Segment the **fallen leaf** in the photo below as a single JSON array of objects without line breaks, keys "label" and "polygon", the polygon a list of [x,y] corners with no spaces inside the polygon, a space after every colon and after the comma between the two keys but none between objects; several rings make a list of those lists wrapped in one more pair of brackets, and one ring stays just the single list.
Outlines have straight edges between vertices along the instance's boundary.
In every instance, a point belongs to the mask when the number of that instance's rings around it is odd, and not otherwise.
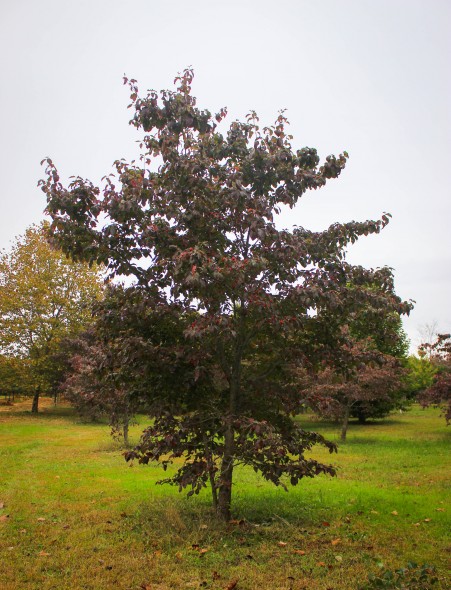
[{"label": "fallen leaf", "polygon": [[424,522],[430,522],[431,520],[431,518],[426,518],[425,517]]},{"label": "fallen leaf", "polygon": [[0,518],[0,522],[3,522],[9,519],[9,515],[1,515]]},{"label": "fallen leaf", "polygon": [[27,532],[27,530],[25,529],[21,529],[19,532],[23,534]]},{"label": "fallen leaf", "polygon": [[46,521],[46,518],[42,517],[41,517],[37,518],[38,523],[39,522],[43,522]]},{"label": "fallen leaf", "polygon": [[284,547],[288,544],[285,542],[280,541],[277,543],[279,547]]},{"label": "fallen leaf", "polygon": [[212,578],[213,580],[217,580],[221,578],[221,576],[217,571],[213,571],[212,574]]},{"label": "fallen leaf", "polygon": [[37,554],[40,556],[50,556],[50,554],[49,553],[42,550],[43,551],[41,551]]},{"label": "fallen leaf", "polygon": [[372,513],[370,514],[379,514],[379,512],[374,510],[369,511]]},{"label": "fallen leaf", "polygon": [[3,509],[5,506],[6,505],[2,502],[0,502],[0,509]]},{"label": "fallen leaf", "polygon": [[416,523],[414,523],[413,526],[419,527],[420,525],[420,523],[418,522]]},{"label": "fallen leaf", "polygon": [[304,555],[307,553],[303,550],[296,549],[292,552],[295,554],[300,555]]},{"label": "fallen leaf", "polygon": [[340,543],[342,541],[340,540],[342,539],[338,538],[333,540],[332,539],[331,544],[334,546]]},{"label": "fallen leaf", "polygon": [[335,559],[337,562],[341,562],[343,561],[343,557],[341,555],[337,555],[336,554]]},{"label": "fallen leaf", "polygon": [[202,524],[201,526],[200,524],[200,529],[204,529],[202,530],[208,529],[208,525],[204,524]]},{"label": "fallen leaf", "polygon": [[443,508],[437,508],[436,511],[441,512],[445,512],[445,509]]},{"label": "fallen leaf", "polygon": [[200,556],[201,556],[208,552],[210,550],[207,548],[203,548],[199,550],[199,552]]},{"label": "fallen leaf", "polygon": [[399,513],[395,510],[391,512],[391,514],[397,516],[398,514]]},{"label": "fallen leaf", "polygon": [[321,561],[318,561],[316,565],[320,567],[326,567],[326,563]]},{"label": "fallen leaf", "polygon": [[243,526],[245,524],[245,520],[243,519],[238,520],[234,519],[233,519],[229,521],[229,524]]},{"label": "fallen leaf", "polygon": [[160,550],[158,550],[154,552],[155,557],[159,558],[162,554],[162,551]]},{"label": "fallen leaf", "polygon": [[324,521],[323,523],[322,521],[322,526],[325,527],[330,527],[330,523],[326,521]]},{"label": "fallen leaf", "polygon": [[225,588],[225,590],[232,590],[236,588],[239,580],[235,579],[231,581],[230,581],[228,585]]},{"label": "fallen leaf", "polygon": [[177,553],[176,551],[175,558],[179,561],[183,559],[183,556],[181,552],[179,550]]}]

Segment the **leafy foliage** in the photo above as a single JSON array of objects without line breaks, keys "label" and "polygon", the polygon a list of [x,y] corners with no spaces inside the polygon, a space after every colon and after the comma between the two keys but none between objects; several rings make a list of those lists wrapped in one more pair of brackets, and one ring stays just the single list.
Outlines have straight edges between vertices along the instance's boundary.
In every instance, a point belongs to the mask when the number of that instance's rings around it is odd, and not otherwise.
[{"label": "leafy foliage", "polygon": [[[391,383],[387,382],[387,388],[386,393],[381,388],[377,393],[377,386],[374,391],[373,399],[368,393],[360,400],[354,399],[351,409],[350,415],[357,418],[361,424],[370,419],[383,418],[394,410],[403,409],[408,405],[407,390],[404,379],[408,373],[404,373],[404,377],[401,383],[400,378],[402,373],[400,365],[406,365],[409,342],[402,325],[402,321],[399,314],[388,311],[385,317],[375,313],[369,306],[353,319],[350,328],[353,337],[360,341],[371,339],[371,346],[381,353],[379,366],[384,366],[386,370],[390,365],[393,372]],[[373,373],[374,377],[377,383],[377,375]]]},{"label": "leafy foliage", "polygon": [[427,590],[438,584],[438,579],[435,574],[435,568],[427,563],[420,566],[410,561],[405,568],[401,568],[395,571],[389,570],[384,570],[380,575],[370,574],[368,584],[360,588],[360,590],[371,590],[379,588],[383,588],[391,590]]},{"label": "leafy foliage", "polygon": [[102,283],[97,269],[88,267],[87,263],[73,262],[60,252],[49,245],[46,238],[49,224],[45,222],[40,225],[28,228],[23,236],[17,238],[10,252],[3,252],[0,257],[0,350],[5,356],[28,361],[21,364],[21,372],[28,371],[28,376],[22,383],[32,382],[35,390],[50,391],[60,378],[60,367],[55,361],[55,354],[63,337],[80,330],[90,321],[90,303],[102,294]]},{"label": "leafy foliage", "polygon": [[342,424],[341,439],[346,439],[349,418],[354,412],[365,417],[379,415],[389,412],[393,407],[396,396],[400,389],[403,370],[398,361],[392,356],[381,353],[375,346],[371,339],[357,341],[350,337],[348,343],[343,345],[340,366],[336,367],[326,365],[317,373],[306,377],[306,403],[323,417],[340,420]]},{"label": "leafy foliage", "polygon": [[409,396],[414,397],[423,392],[433,384],[437,369],[431,361],[425,355],[417,356],[412,355],[408,357],[406,365],[407,373],[405,380]]},{"label": "leafy foliage", "polygon": [[431,344],[425,344],[421,345],[420,350],[424,355],[429,357],[430,360],[436,368],[437,372],[435,376],[433,384],[420,395],[419,400],[423,406],[434,405],[442,407],[448,425],[451,421],[451,334],[439,334],[435,342]]},{"label": "leafy foliage", "polygon": [[30,363],[28,359],[24,359],[2,355],[0,355],[0,393],[1,393],[9,398],[13,397],[17,394],[27,394],[31,393],[33,389],[31,379]]},{"label": "leafy foliage", "polygon": [[[130,370],[138,375],[143,370],[155,386],[150,392],[154,425],[145,431],[138,447],[126,455],[143,463],[183,458],[183,465],[169,481],[197,492],[209,480],[217,511],[226,519],[230,517],[233,468],[238,463],[248,464],[279,486],[288,479],[295,485],[302,477],[334,472],[333,466],[317,463],[303,454],[316,442],[335,449],[320,436],[297,428],[290,416],[300,409],[298,367],[310,368],[324,361],[339,363],[343,338],[342,328],[356,312],[370,305],[375,314],[406,313],[412,307],[395,296],[391,269],[369,270],[346,263],[345,248],[363,235],[378,234],[389,221],[388,213],[376,221],[337,223],[320,233],[299,227],[282,231],[274,221],[283,206],[293,207],[307,190],[316,190],[341,174],[349,155],[328,156],[322,164],[315,148],[293,150],[283,111],[272,126],[260,128],[257,115],[252,111],[243,122],[234,120],[223,134],[219,129],[227,113],[225,108],[214,116],[207,110],[199,109],[190,89],[194,74],[189,68],[176,78],[177,90],[150,91],[141,97],[135,80],[124,79],[131,91],[132,125],[143,132],[141,164],[116,161],[116,175],[107,176],[102,190],[78,176],[65,188],[51,159],[46,160],[47,178],[40,183],[48,199],[47,211],[52,218],[52,241],[75,259],[105,264],[111,277],[125,274],[136,281],[125,297],[125,313],[137,318],[135,305],[151,310],[147,318],[153,325],[144,336],[138,322],[125,340],[131,345],[129,358],[142,358],[142,351],[150,347],[143,367],[129,362]],[[169,319],[175,333],[157,339],[161,316]],[[169,359],[176,359],[174,372],[169,369]],[[133,290],[142,301],[137,304],[132,297]],[[137,339],[128,339],[136,331]]]}]

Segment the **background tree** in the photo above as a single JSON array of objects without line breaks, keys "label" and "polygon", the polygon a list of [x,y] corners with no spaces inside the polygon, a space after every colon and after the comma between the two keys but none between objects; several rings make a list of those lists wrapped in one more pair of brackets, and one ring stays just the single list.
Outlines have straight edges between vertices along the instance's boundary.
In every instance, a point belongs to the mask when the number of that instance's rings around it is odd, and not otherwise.
[{"label": "background tree", "polygon": [[424,355],[421,354],[417,356],[411,355],[407,358],[406,369],[407,371],[405,379],[406,386],[409,398],[414,399],[416,398],[433,384],[435,376],[437,372],[437,367]]},{"label": "background tree", "polygon": [[[373,399],[368,396],[360,400],[355,399],[351,407],[350,417],[357,417],[360,423],[364,423],[369,419],[383,418],[396,409],[404,409],[409,403],[407,394],[408,389],[405,383],[406,371],[401,381],[399,380],[401,373],[401,366],[407,366],[409,343],[407,336],[403,328],[401,316],[395,312],[391,312],[388,308],[386,317],[369,305],[353,318],[349,326],[350,333],[358,341],[370,339],[374,348],[381,353],[379,366],[384,368],[384,373],[390,366],[392,370],[393,384],[398,383],[397,387],[389,386],[385,392],[375,389]],[[376,378],[375,366],[373,362],[372,375]]]},{"label": "background tree", "polygon": [[82,416],[96,419],[107,416],[114,433],[121,432],[127,445],[129,424],[137,410],[150,412],[154,400],[173,395],[178,390],[184,388],[188,389],[194,380],[194,362],[186,360],[187,353],[182,349],[183,332],[192,320],[173,313],[169,315],[166,310],[160,308],[146,291],[111,284],[106,290],[105,298],[94,306],[94,321],[89,330],[64,342],[60,353],[68,361],[64,379],[60,387],[66,397]]},{"label": "background tree", "polygon": [[18,237],[11,250],[0,255],[0,351],[5,356],[20,359],[26,359],[29,370],[29,379],[33,384],[34,394],[32,411],[37,413],[40,391],[49,392],[58,380],[59,368],[54,362],[54,355],[61,340],[65,336],[81,330],[89,323],[91,315],[90,306],[94,299],[99,298],[102,293],[102,283],[97,266],[90,268],[87,264],[72,261],[59,251],[51,247],[47,241],[48,222],[28,228],[23,236]]},{"label": "background tree", "polygon": [[28,359],[24,359],[0,355],[0,392],[7,398],[8,402],[14,401],[15,396],[19,394],[31,394],[32,390],[32,383],[30,380],[31,373]]},{"label": "background tree", "polygon": [[47,159],[47,178],[41,183],[48,200],[47,211],[52,218],[53,241],[75,259],[105,264],[111,276],[126,275],[135,279],[135,289],[145,292],[148,305],[172,320],[178,334],[174,343],[150,341],[154,358],[166,368],[165,359],[176,356],[184,368],[192,366],[180,383],[167,387],[170,372],[165,370],[152,409],[153,425],[144,432],[140,444],[126,456],[143,462],[160,461],[164,467],[175,457],[184,459],[182,465],[168,481],[196,493],[210,481],[214,503],[220,516],[229,519],[234,465],[247,464],[278,486],[322,473],[335,473],[333,468],[304,455],[316,442],[335,449],[319,435],[301,429],[291,417],[300,407],[297,368],[335,357],[351,314],[368,305],[386,315],[388,309],[404,314],[411,308],[394,294],[392,273],[388,268],[369,270],[347,264],[344,250],[360,236],[380,232],[390,219],[332,225],[325,232],[313,232],[297,226],[292,231],[278,229],[273,221],[283,206],[294,207],[305,191],[320,188],[343,171],[348,155],[328,156],[322,165],[314,148],[292,149],[283,112],[272,126],[260,129],[257,115],[251,112],[245,122],[233,121],[223,135],[218,128],[226,115],[225,108],[215,115],[198,108],[191,92],[192,70],[176,78],[177,89],[139,95],[136,81],[124,79],[131,89],[132,125],[143,132],[141,165],[116,162],[116,176],[107,176],[102,190],[78,176],[65,188],[52,161]]},{"label": "background tree", "polygon": [[402,380],[404,372],[398,360],[392,356],[379,352],[371,338],[356,341],[350,336],[348,342],[342,344],[341,355],[336,359],[340,362],[335,366],[326,365],[314,375],[305,375],[305,403],[323,417],[336,420],[341,422],[341,440],[345,442],[350,417],[356,414],[360,417],[387,415],[393,408],[395,399],[402,387]]},{"label": "background tree", "polygon": [[420,352],[430,359],[437,371],[432,385],[425,390],[419,397],[420,403],[424,406],[434,405],[442,408],[448,425],[451,420],[451,334],[438,334],[436,341],[432,343],[426,343],[420,346]]}]

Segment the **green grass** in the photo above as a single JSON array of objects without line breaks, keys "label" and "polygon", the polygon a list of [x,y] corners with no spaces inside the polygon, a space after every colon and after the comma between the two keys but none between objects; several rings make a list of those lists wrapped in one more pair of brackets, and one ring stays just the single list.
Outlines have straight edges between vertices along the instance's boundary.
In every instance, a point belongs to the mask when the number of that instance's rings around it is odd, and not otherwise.
[{"label": "green grass", "polygon": [[[69,408],[48,406],[37,418],[19,407],[0,414],[0,504],[0,590],[67,590],[203,588],[223,589],[238,579],[236,590],[262,589],[356,589],[367,580],[368,573],[382,566],[393,570],[412,561],[435,565],[441,582],[436,588],[447,588],[447,567],[450,546],[449,497],[449,443],[451,431],[435,409],[412,411],[375,424],[351,425],[347,441],[333,457],[319,448],[312,454],[339,467],[337,478],[320,477],[305,481],[287,493],[264,482],[250,470],[239,469],[234,488],[233,516],[238,522],[220,525],[212,517],[208,492],[188,500],[171,487],[153,485],[164,474],[160,468],[126,464],[106,425],[81,423]],[[303,424],[338,442],[337,427],[300,418]],[[136,441],[143,424],[131,432]]]}]

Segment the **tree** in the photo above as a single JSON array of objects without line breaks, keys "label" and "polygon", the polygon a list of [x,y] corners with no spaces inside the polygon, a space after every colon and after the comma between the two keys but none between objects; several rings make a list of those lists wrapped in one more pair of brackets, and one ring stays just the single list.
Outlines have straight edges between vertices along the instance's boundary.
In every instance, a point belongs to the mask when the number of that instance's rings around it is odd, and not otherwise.
[{"label": "tree", "polygon": [[437,368],[425,355],[421,354],[417,356],[412,355],[408,357],[406,366],[407,372],[405,380],[409,398],[414,398],[421,394],[433,384],[435,376],[437,372]]},{"label": "tree", "polygon": [[432,405],[442,408],[448,425],[451,421],[451,334],[438,334],[435,342],[422,344],[420,347],[420,353],[431,361],[436,368],[436,374],[433,382],[419,397],[420,403],[425,407]]},{"label": "tree", "polygon": [[32,384],[30,381],[30,368],[28,360],[15,357],[10,357],[0,354],[0,392],[7,398],[8,402],[14,401],[15,396],[21,393],[29,394],[32,390]]},{"label": "tree", "polygon": [[[188,325],[178,315],[171,317],[155,305],[145,292],[119,285],[109,285],[105,293],[105,298],[93,307],[94,321],[89,330],[64,342],[61,353],[69,362],[60,389],[81,415],[93,419],[107,416],[114,435],[121,433],[127,446],[129,424],[138,410],[142,412],[149,411],[152,400],[162,394],[169,395],[182,386],[188,388],[193,378],[193,364],[186,361],[178,343]],[[165,356],[159,353],[164,348]]]},{"label": "tree", "polygon": [[69,354],[65,377],[60,385],[60,389],[66,398],[76,409],[80,416],[96,421],[102,417],[107,417],[112,428],[112,436],[122,436],[125,446],[129,445],[129,427],[137,408],[130,390],[130,383],[122,387],[120,380],[121,368],[115,361],[114,346],[110,346],[98,339],[95,331],[93,328],[64,343],[64,352]]},{"label": "tree", "polygon": [[350,417],[356,414],[360,417],[381,417],[388,414],[393,409],[394,401],[402,385],[403,370],[398,360],[392,356],[379,352],[371,338],[356,341],[351,336],[348,342],[342,345],[342,351],[338,366],[324,366],[316,375],[306,375],[305,380],[305,403],[313,409],[323,417],[337,420],[341,422],[341,441],[345,442]]},{"label": "tree", "polygon": [[90,306],[93,300],[101,296],[102,290],[102,282],[97,267],[90,268],[86,263],[73,262],[60,252],[49,245],[46,238],[49,225],[46,221],[37,226],[35,225],[28,228],[23,236],[18,237],[11,250],[0,255],[0,350],[4,356],[28,360],[29,378],[33,383],[34,393],[32,412],[37,412],[40,392],[51,389],[58,380],[59,368],[53,361],[58,345],[63,337],[83,329],[90,320],[91,313]]},{"label": "tree", "polygon": [[[273,221],[283,206],[294,207],[306,190],[316,190],[341,174],[349,155],[328,156],[322,165],[316,150],[308,147],[293,152],[285,114],[281,112],[273,126],[260,128],[257,114],[250,112],[245,122],[233,121],[224,134],[219,131],[227,109],[213,116],[208,110],[199,109],[191,92],[193,72],[189,69],[176,78],[176,91],[150,91],[141,98],[136,81],[124,79],[131,89],[132,125],[143,131],[141,164],[116,161],[116,175],[107,176],[102,190],[78,176],[65,188],[51,159],[45,159],[47,177],[40,183],[47,196],[53,242],[75,259],[105,264],[111,276],[128,275],[154,312],[171,319],[174,330],[173,339],[156,341],[158,321],[148,342],[154,358],[149,362],[162,364],[157,388],[151,392],[153,425],[145,431],[138,446],[126,456],[144,463],[158,460],[165,468],[173,458],[183,458],[183,465],[167,481],[196,493],[209,482],[218,516],[229,519],[234,465],[247,464],[277,485],[296,484],[303,478],[323,473],[335,474],[334,468],[307,457],[304,452],[318,442],[333,451],[335,447],[318,434],[301,429],[291,417],[300,407],[297,367],[313,366],[322,360],[335,358],[350,314],[368,305],[386,315],[387,308],[402,314],[412,307],[395,296],[392,273],[388,268],[369,270],[346,263],[345,248],[363,235],[379,233],[389,220],[388,214],[376,221],[337,223],[320,233],[297,227],[291,230],[279,230]],[[174,357],[183,377],[175,384],[168,363]]]},{"label": "tree", "polygon": [[[405,382],[406,372],[400,383],[400,364],[406,366],[409,342],[403,327],[400,315],[387,310],[387,314],[384,318],[380,313],[375,313],[369,306],[352,319],[349,329],[352,335],[357,341],[364,341],[370,338],[373,348],[380,352],[379,367],[384,366],[384,373],[390,366],[392,369],[393,385],[397,383],[398,387],[388,386],[385,392],[374,390],[373,400],[367,394],[364,400],[354,400],[351,409],[351,416],[358,418],[360,423],[364,423],[369,419],[383,418],[396,409],[405,408],[408,403]],[[371,374],[376,378],[375,368],[373,363]]]}]

